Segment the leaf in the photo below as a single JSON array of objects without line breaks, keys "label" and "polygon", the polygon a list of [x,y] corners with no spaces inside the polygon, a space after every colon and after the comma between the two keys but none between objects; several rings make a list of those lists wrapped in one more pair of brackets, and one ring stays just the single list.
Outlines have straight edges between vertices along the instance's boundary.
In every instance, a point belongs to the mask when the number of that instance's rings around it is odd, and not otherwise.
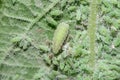
[{"label": "leaf", "polygon": [[13,4],[17,2],[17,0],[12,0]]},{"label": "leaf", "polygon": [[120,38],[118,37],[114,39],[113,43],[115,47],[116,47],[120,46]]},{"label": "leaf", "polygon": [[[88,29],[87,25],[89,25],[88,22],[89,9],[90,7],[88,2],[91,2],[87,0],[0,0],[0,80],[58,80],[56,79],[65,80],[91,80],[91,69],[88,65],[89,59],[89,41],[86,29]],[[99,3],[99,11],[97,16],[98,26],[96,43],[97,45],[95,49],[96,53],[96,57],[95,70],[93,70],[95,74],[93,74],[95,80],[119,80],[120,68],[119,70],[120,56],[119,38],[119,34],[120,26],[119,28],[120,8],[120,2],[117,0],[101,0],[101,3]],[[70,37],[68,41],[70,49],[66,48],[59,54],[54,55],[51,51],[51,42],[54,35],[54,31],[57,27],[58,23],[62,22],[70,24],[69,30],[69,37]],[[66,39],[62,38],[58,35],[62,42],[60,42],[59,46],[54,48],[57,48],[58,52],[60,51],[62,46],[63,46]],[[82,29],[75,29],[76,26],[82,27]],[[79,57],[74,57],[74,52],[78,53],[76,55]],[[94,14],[95,9],[90,13]],[[65,35],[68,34],[67,32],[64,32]],[[112,28],[114,25],[115,29]],[[68,36],[63,36],[66,38]],[[78,14],[78,17],[75,16]],[[62,36],[64,35],[60,33]],[[75,19],[78,18],[78,22],[77,19]],[[80,10],[80,15],[79,13]]]},{"label": "leaf", "polygon": [[[39,45],[43,45],[47,46],[49,45],[45,45],[47,41],[45,40],[49,40],[49,37],[46,36],[52,33],[52,29],[51,29],[46,25],[44,26],[49,28],[49,29],[49,31],[45,30],[45,27],[44,29],[42,24],[41,26],[36,20],[36,17],[37,17],[37,20],[41,19],[39,17],[43,16],[42,13],[39,13],[41,16],[35,16],[31,11],[33,11],[30,5],[32,4],[31,1],[31,0],[24,1],[22,0],[18,0],[13,6],[12,0],[6,0],[4,1],[3,2],[4,6],[1,10],[0,8],[0,72],[1,80],[11,80],[9,79],[16,80],[21,80],[19,79],[26,80],[34,80],[32,79],[34,75],[41,67],[46,66],[44,60],[43,62],[43,58],[39,54],[41,53],[39,49]],[[49,4],[50,4],[50,9],[53,8],[56,3],[57,2]],[[47,10],[45,7],[45,12],[49,11],[48,7]],[[45,25],[46,23],[46,22],[42,20],[44,23]],[[35,11],[39,11],[38,7],[37,10]],[[18,44],[13,44],[14,42]],[[37,13],[39,12],[34,12]],[[44,36],[42,35],[45,34]]]}]

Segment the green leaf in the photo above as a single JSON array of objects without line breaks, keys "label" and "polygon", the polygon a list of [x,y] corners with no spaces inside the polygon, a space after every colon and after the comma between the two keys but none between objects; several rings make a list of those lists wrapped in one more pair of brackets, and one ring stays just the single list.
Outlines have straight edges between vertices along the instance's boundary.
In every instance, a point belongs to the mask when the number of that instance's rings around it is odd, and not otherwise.
[{"label": "green leaf", "polygon": [[[90,55],[89,46],[89,40],[88,35],[86,30],[91,27],[88,27],[89,23],[88,22],[88,16],[90,13],[95,16],[94,12],[96,7],[94,7],[93,11],[89,11],[90,7],[89,0],[0,0],[0,80],[92,80],[91,77],[93,71],[93,80],[119,80],[120,68],[119,69],[120,57],[120,41],[119,36],[120,26],[119,28],[120,20],[120,4],[119,0],[97,0],[102,2],[98,4],[99,9],[98,11],[97,20],[92,19],[93,21],[97,21],[97,29],[96,33],[97,35],[97,39],[95,39],[95,50],[96,54],[95,61],[95,67],[92,72],[91,69],[88,65],[94,57],[92,56],[90,61],[89,53]],[[70,25],[69,29],[64,25],[59,29],[57,25],[62,24],[61,22],[65,23]],[[66,41],[70,45],[67,47],[63,48],[63,52],[61,49]],[[51,53],[51,49],[54,45],[54,51],[56,54]],[[53,36],[54,38],[53,42],[57,45],[51,44]],[[69,30],[69,35],[68,37],[70,40],[66,40]],[[93,1],[92,6],[96,5]],[[88,34],[92,35],[92,31]],[[76,26],[80,27],[79,30]],[[54,29],[57,29],[54,33]],[[94,39],[93,35],[91,39]]]}]

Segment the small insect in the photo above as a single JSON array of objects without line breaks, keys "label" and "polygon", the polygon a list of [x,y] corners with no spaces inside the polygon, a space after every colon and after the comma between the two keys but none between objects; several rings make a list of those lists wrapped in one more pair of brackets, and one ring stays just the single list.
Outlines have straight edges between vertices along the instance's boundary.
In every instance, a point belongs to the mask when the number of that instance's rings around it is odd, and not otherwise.
[{"label": "small insect", "polygon": [[47,15],[46,20],[47,22],[52,25],[55,26],[57,25],[57,23],[52,17],[48,16]]},{"label": "small insect", "polygon": [[49,13],[53,16],[58,16],[64,13],[60,10],[54,10]]},{"label": "small insect", "polygon": [[55,31],[53,39],[53,43],[52,50],[54,54],[57,54],[61,48],[64,42],[67,37],[69,30],[69,25],[63,22],[61,23],[60,23]]}]

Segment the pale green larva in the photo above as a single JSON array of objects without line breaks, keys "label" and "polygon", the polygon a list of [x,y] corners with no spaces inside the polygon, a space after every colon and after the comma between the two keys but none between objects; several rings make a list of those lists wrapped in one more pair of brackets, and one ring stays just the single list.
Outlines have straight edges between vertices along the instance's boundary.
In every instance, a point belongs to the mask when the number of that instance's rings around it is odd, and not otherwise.
[{"label": "pale green larva", "polygon": [[69,29],[69,25],[63,22],[58,25],[56,30],[55,31],[53,39],[53,43],[52,50],[54,54],[57,54],[61,48],[61,47],[63,44],[68,34]]}]

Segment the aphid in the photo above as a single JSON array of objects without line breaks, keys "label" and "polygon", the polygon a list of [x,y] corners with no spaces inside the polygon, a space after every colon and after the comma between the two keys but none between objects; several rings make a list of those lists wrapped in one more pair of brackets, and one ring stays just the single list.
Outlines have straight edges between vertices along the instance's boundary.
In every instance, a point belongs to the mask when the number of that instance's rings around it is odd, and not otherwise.
[{"label": "aphid", "polygon": [[69,8],[68,6],[68,11],[72,11],[76,10],[76,6],[70,6]]},{"label": "aphid", "polygon": [[81,17],[81,13],[80,9],[81,8],[77,9],[76,14],[76,20],[78,20],[79,21]]},{"label": "aphid", "polygon": [[61,23],[60,23],[55,31],[53,39],[53,43],[52,50],[54,54],[57,54],[61,48],[64,42],[67,37],[69,29],[69,25],[63,22]]},{"label": "aphid", "polygon": [[17,36],[17,37],[12,38],[11,41],[12,43],[16,43],[22,40],[22,37]]},{"label": "aphid", "polygon": [[52,17],[48,16],[47,15],[46,19],[49,24],[56,26],[57,24],[57,23]]},{"label": "aphid", "polygon": [[62,14],[64,12],[60,10],[55,10],[53,11],[52,11],[49,13],[53,16],[58,16]]}]

